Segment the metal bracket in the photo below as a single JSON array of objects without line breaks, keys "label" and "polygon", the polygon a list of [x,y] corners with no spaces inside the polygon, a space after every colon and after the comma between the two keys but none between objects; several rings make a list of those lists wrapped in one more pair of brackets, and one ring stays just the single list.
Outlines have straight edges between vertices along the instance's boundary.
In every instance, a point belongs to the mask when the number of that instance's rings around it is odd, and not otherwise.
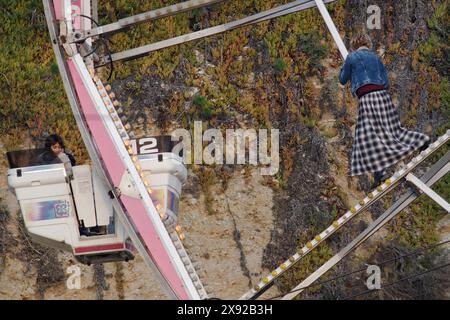
[{"label": "metal bracket", "polygon": [[137,199],[141,199],[140,194],[136,186],[136,185],[128,171],[126,171],[123,175],[119,185],[116,189],[116,193],[118,190],[120,195],[126,195]]},{"label": "metal bracket", "polygon": [[449,213],[450,213],[450,204],[446,201],[439,195],[430,188],[419,179],[411,173],[410,173],[404,178],[411,183],[416,187],[419,189],[437,203]]},{"label": "metal bracket", "polygon": [[68,56],[74,56],[76,53],[73,46],[67,42],[67,33],[68,35],[67,25],[65,21],[63,20],[61,20],[59,27],[60,34],[58,39],[59,41],[59,43],[63,48]]}]

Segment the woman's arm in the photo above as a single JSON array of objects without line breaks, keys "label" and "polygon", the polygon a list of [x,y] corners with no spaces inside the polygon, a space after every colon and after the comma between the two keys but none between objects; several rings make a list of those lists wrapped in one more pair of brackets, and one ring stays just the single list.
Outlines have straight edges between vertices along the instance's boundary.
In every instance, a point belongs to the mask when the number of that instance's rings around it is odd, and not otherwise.
[{"label": "woman's arm", "polygon": [[66,153],[70,161],[72,166],[75,166],[76,165],[76,161],[74,157],[71,153],[67,153],[66,151]]},{"label": "woman's arm", "polygon": [[339,80],[342,85],[344,85],[350,80],[351,72],[351,55],[348,55],[340,71]]}]

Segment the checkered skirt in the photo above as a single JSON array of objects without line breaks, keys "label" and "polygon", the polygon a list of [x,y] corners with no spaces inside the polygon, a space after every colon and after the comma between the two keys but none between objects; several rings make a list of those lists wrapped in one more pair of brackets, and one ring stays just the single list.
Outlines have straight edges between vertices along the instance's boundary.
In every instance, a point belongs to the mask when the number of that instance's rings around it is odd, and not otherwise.
[{"label": "checkered skirt", "polygon": [[359,109],[354,142],[352,150],[350,176],[354,176],[384,170],[404,158],[430,141],[428,136],[418,132],[413,131],[409,131],[401,125],[398,113],[387,91],[383,90],[369,93],[360,98],[359,103]]}]

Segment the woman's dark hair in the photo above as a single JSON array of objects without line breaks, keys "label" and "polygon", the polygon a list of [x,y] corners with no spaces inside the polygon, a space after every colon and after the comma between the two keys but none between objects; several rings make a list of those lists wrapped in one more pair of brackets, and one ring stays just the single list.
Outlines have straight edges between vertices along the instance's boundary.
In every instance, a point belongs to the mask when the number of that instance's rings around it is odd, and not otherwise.
[{"label": "woman's dark hair", "polygon": [[64,143],[62,139],[59,135],[55,134],[51,134],[53,135],[48,136],[45,141],[45,148],[49,150],[51,149],[51,146],[55,145],[57,142],[63,149],[65,148]]}]

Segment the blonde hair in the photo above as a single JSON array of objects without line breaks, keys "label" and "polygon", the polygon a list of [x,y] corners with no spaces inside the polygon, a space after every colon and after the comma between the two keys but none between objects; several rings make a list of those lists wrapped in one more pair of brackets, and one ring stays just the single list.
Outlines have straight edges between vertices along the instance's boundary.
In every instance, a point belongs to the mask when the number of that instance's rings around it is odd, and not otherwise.
[{"label": "blonde hair", "polygon": [[370,38],[367,34],[363,33],[356,33],[352,38],[350,42],[351,49],[354,51],[363,46],[367,47],[370,49],[372,49],[372,43]]}]

